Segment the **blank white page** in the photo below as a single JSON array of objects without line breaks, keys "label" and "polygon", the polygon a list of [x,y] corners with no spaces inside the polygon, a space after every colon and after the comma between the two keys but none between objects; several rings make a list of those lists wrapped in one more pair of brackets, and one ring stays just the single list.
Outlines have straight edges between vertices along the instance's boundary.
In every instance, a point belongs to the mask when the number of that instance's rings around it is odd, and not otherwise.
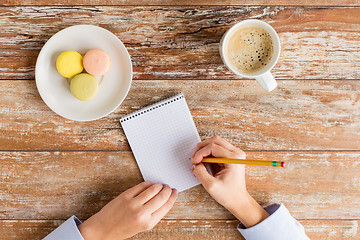
[{"label": "blank white page", "polygon": [[121,124],[123,128],[144,180],[148,180],[154,183],[158,182],[169,185],[172,188],[176,188],[179,192],[197,185],[201,183],[192,175],[190,158],[196,146],[201,141],[184,97],[182,93],[157,103],[135,112],[120,119]]}]

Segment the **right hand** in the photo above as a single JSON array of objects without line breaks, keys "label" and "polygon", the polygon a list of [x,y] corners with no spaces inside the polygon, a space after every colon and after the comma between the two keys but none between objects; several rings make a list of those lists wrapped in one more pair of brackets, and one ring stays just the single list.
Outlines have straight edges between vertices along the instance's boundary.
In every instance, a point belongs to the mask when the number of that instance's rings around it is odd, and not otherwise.
[{"label": "right hand", "polygon": [[199,179],[205,189],[218,203],[222,205],[232,213],[247,227],[251,227],[265,219],[269,215],[247,192],[245,180],[245,166],[240,164],[209,164],[214,175],[209,174],[202,162],[203,158],[209,156],[241,159],[245,159],[246,155],[243,151],[237,148],[223,138],[216,136],[199,143],[196,147],[191,159],[194,166],[193,171],[194,175]]},{"label": "right hand", "polygon": [[245,166],[238,164],[209,164],[214,175],[209,174],[204,165],[201,161],[207,156],[218,157],[245,159],[246,155],[243,151],[237,148],[224,139],[218,136],[213,137],[201,142],[197,145],[192,157],[192,163],[194,166],[193,171],[194,175],[198,178],[204,187],[215,200],[229,210],[243,201],[247,194],[245,179]]},{"label": "right hand", "polygon": [[80,232],[85,240],[117,240],[129,238],[138,233],[143,231],[150,230],[157,224],[172,207],[177,197],[177,190],[173,189],[166,185],[163,185],[159,183],[153,184],[149,181],[145,181],[127,190],[114,199],[100,210],[100,211],[78,226]]}]

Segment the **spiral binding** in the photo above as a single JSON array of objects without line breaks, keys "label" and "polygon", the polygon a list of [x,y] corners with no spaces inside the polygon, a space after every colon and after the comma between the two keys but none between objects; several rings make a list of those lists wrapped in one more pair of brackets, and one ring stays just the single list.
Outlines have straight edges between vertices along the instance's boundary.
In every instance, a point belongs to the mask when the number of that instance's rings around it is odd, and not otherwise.
[{"label": "spiral binding", "polygon": [[136,117],[152,111],[156,109],[164,106],[176,101],[180,100],[185,97],[184,96],[183,93],[181,93],[174,96],[158,102],[151,105],[147,107],[140,110],[134,112],[121,118],[120,121],[121,123],[124,122],[128,121]]}]

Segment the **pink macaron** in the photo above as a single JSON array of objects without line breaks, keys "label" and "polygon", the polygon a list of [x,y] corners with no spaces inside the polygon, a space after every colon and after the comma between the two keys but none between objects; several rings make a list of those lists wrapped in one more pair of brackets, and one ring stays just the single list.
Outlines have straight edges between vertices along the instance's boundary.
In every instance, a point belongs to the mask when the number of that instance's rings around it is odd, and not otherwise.
[{"label": "pink macaron", "polygon": [[103,75],[109,70],[111,63],[111,59],[109,55],[103,50],[99,49],[90,49],[85,55],[83,59],[83,65],[87,73],[88,73],[95,76],[99,76]]}]

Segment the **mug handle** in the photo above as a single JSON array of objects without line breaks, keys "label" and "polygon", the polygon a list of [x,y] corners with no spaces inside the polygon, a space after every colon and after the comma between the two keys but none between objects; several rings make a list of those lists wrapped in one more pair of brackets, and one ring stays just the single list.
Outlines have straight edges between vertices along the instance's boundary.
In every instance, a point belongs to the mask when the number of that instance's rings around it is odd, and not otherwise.
[{"label": "mug handle", "polygon": [[264,74],[256,77],[256,79],[263,88],[269,92],[273,90],[277,87],[277,83],[276,81],[270,72],[271,71],[268,71]]}]

